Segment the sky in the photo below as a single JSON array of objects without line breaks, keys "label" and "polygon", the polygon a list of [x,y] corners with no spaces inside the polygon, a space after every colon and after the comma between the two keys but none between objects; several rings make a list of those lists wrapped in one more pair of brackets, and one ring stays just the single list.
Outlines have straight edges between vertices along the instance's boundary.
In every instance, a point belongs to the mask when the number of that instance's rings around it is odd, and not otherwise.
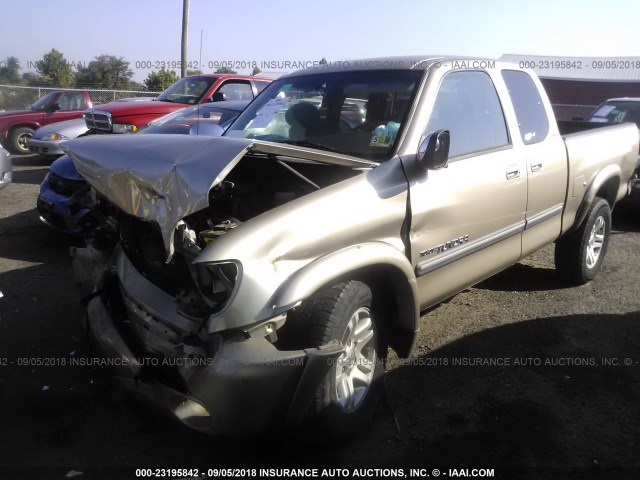
[{"label": "sky", "polygon": [[[636,0],[573,0],[569,1],[465,0],[328,0],[310,3],[286,0],[190,0],[188,59],[210,73],[225,62],[240,73],[250,73],[254,64],[263,70],[282,71],[287,62],[314,62],[324,57],[331,62],[385,56],[424,54],[429,55],[458,55],[497,58],[505,53],[539,55],[604,57],[640,55],[636,19],[640,17],[640,3]],[[178,64],[180,52],[183,0],[111,0],[104,2],[81,0],[0,0],[0,67],[9,55],[19,58],[23,73],[35,70],[33,64],[53,48],[61,51],[70,63],[85,65],[100,54],[115,55],[129,61],[135,80],[141,82],[153,70]]]}]

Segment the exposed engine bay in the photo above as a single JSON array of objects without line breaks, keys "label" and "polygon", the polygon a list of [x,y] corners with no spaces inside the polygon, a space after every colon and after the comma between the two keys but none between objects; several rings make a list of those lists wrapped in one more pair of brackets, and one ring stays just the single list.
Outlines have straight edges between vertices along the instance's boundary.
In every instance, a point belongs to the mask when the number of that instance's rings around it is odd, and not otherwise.
[{"label": "exposed engine bay", "polygon": [[91,211],[80,222],[87,242],[99,251],[111,251],[118,243],[139,272],[155,285],[176,298],[179,313],[201,324],[212,314],[220,310],[228,300],[238,272],[232,263],[206,267],[192,262],[208,245],[255,217],[327,186],[361,173],[358,169],[291,157],[268,154],[246,154],[225,178],[209,191],[208,207],[186,216],[177,223],[173,237],[173,254],[168,258],[158,224],[124,212],[93,189],[82,201]]}]

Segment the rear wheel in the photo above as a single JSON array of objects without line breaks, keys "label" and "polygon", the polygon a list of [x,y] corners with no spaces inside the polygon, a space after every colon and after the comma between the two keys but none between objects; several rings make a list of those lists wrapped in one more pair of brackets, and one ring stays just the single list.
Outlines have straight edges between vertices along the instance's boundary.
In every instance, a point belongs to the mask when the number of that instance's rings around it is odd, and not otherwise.
[{"label": "rear wheel", "polygon": [[358,281],[349,281],[325,288],[306,302],[300,319],[305,326],[306,342],[318,347],[333,340],[341,341],[345,352],[333,362],[329,372],[319,386],[307,417],[306,426],[317,432],[321,438],[332,439],[346,438],[358,432],[371,420],[381,393],[380,377],[383,373],[386,356],[386,345],[372,305],[372,292],[366,284]]},{"label": "rear wheel", "polygon": [[600,269],[604,259],[608,245],[611,226],[611,212],[608,202],[602,198],[596,197],[593,202],[582,225],[575,231],[559,239],[556,244],[555,255],[555,263],[557,271],[565,280],[578,285],[585,284],[594,278]]},{"label": "rear wheel", "polygon": [[34,129],[27,127],[20,127],[13,129],[10,135],[9,144],[12,153],[17,154],[26,154],[30,153],[27,143],[27,140],[33,136]]}]

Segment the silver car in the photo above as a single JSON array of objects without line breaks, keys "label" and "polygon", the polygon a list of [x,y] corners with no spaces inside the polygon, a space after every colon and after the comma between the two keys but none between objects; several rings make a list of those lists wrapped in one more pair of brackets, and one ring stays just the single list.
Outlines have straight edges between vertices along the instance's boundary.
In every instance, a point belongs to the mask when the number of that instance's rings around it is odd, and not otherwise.
[{"label": "silver car", "polygon": [[11,183],[12,179],[12,160],[8,152],[0,145],[0,190],[7,186]]},{"label": "silver car", "polygon": [[27,140],[28,147],[31,152],[47,156],[60,156],[65,153],[60,147],[60,143],[75,138],[88,131],[84,119],[80,118],[51,124],[42,127],[36,130],[31,138]]}]

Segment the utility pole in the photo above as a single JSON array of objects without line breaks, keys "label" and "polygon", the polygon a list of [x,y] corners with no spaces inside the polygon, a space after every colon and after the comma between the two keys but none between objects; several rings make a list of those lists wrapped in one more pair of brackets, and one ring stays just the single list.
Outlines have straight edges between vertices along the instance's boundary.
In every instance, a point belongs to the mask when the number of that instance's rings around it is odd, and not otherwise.
[{"label": "utility pole", "polygon": [[188,29],[189,7],[189,0],[183,0],[183,13],[182,30],[181,53],[181,78],[184,78],[187,74],[187,57],[188,35]]}]

